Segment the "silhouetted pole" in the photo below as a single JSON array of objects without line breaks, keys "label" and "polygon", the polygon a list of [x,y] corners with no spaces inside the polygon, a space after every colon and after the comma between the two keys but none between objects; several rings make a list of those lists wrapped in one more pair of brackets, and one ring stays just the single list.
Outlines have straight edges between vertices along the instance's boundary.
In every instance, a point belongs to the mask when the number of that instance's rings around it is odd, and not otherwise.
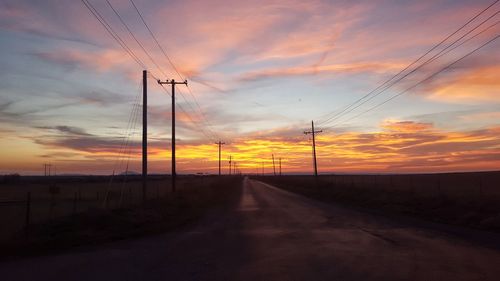
[{"label": "silhouetted pole", "polygon": [[232,157],[230,154],[229,161],[229,175],[231,175],[231,174],[232,170],[231,172],[232,166]]},{"label": "silhouetted pole", "polygon": [[279,173],[280,177],[282,174],[282,170],[281,159],[282,159],[280,156],[279,161]]},{"label": "silhouetted pole", "polygon": [[143,114],[142,119],[143,123],[142,144],[142,192],[143,202],[147,201],[146,200],[147,180],[147,172],[148,174],[147,167],[147,71],[143,69]]},{"label": "silhouetted pole", "polygon": [[51,166],[53,165],[45,163],[44,166],[44,176],[51,176]]},{"label": "silhouetted pole", "polygon": [[225,144],[225,143],[219,140],[216,144],[218,145],[218,158],[219,156],[218,161],[219,159],[218,165],[219,163],[218,168],[219,168],[218,171],[219,177],[221,174],[221,146]]},{"label": "silhouetted pole", "polygon": [[160,85],[165,84],[170,84],[172,87],[172,94],[171,92],[172,98],[172,141],[171,139],[172,145],[172,158],[171,162],[172,170],[172,192],[175,192],[176,188],[176,171],[175,150],[175,85],[178,84],[183,84],[187,85],[187,80],[186,80],[182,82],[177,82],[173,79],[169,81],[161,82],[159,79],[158,82]]},{"label": "silhouetted pole", "polygon": [[274,154],[272,154],[273,169],[273,173],[275,177],[276,176],[276,172],[275,163]]},{"label": "silhouetted pole", "polygon": [[314,175],[317,176],[318,174],[317,169],[317,165],[315,143],[315,134],[323,132],[321,131],[323,130],[315,131],[314,126],[314,121],[311,121],[312,130],[310,131],[304,131],[304,134],[312,134],[313,148],[313,155],[314,171]]}]

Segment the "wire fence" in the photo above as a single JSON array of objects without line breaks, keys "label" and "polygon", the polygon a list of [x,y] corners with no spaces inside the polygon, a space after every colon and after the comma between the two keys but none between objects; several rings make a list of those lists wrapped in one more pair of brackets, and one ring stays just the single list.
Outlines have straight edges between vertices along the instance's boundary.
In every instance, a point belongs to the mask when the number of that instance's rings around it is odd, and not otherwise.
[{"label": "wire fence", "polygon": [[254,177],[269,182],[291,187],[295,186],[304,189],[313,189],[319,194],[325,194],[325,196],[335,196],[339,198],[356,198],[357,201],[376,202],[387,205],[419,205],[425,207],[438,207],[444,205],[462,206],[472,209],[495,212],[500,211],[500,172],[479,172],[473,173],[425,174],[383,175],[321,175],[316,178],[309,176],[268,176]]},{"label": "wire fence", "polygon": [[[2,225],[0,229],[0,240],[8,239],[28,226],[95,210],[110,210],[137,206],[143,204],[143,194],[141,178],[137,176],[101,177],[24,177],[4,180],[0,185],[0,221]],[[149,176],[146,196],[148,200],[161,198],[171,193],[171,178],[167,176]],[[210,177],[182,176],[177,179],[177,188],[182,189],[195,183],[201,183],[211,181]]]}]

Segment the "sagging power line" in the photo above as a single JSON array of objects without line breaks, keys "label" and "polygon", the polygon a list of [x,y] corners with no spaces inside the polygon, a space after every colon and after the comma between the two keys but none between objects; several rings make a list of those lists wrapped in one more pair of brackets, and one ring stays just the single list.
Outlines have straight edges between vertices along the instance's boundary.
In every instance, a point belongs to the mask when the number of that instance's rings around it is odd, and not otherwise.
[{"label": "sagging power line", "polygon": [[[500,0],[497,0],[489,5],[474,16],[456,30],[447,36],[427,51],[396,74],[362,97],[350,104],[349,104],[339,111],[334,111],[328,114],[324,115],[326,119],[321,120],[316,123],[323,125],[334,121],[348,114],[387,90],[394,85],[424,66],[447,53],[455,49],[458,45],[449,50],[449,48],[492,18],[500,12],[498,11],[494,13],[460,37],[433,56],[414,68],[414,69],[400,77],[399,76],[416,64],[443,44],[457,34],[474,21],[497,3],[500,1]],[[466,43],[464,41],[460,44]]]}]

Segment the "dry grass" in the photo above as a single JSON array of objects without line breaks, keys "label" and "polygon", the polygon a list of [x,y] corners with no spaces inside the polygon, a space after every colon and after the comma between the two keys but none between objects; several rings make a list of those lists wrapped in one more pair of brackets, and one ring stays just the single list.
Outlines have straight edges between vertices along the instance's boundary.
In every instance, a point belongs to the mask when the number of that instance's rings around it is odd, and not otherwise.
[{"label": "dry grass", "polygon": [[[185,177],[175,193],[167,192],[158,197],[154,196],[144,204],[136,204],[126,207],[113,209],[91,208],[84,212],[69,216],[64,216],[41,223],[34,224],[23,230],[16,233],[12,238],[5,241],[2,246],[4,257],[9,257],[17,255],[44,253],[64,250],[75,246],[93,244],[171,230],[196,220],[208,212],[220,208],[225,208],[237,202],[241,192],[241,177]],[[87,183],[90,189],[97,188],[91,183]]]},{"label": "dry grass", "polygon": [[320,176],[316,179],[312,176],[255,177],[255,178],[284,189],[323,201],[380,210],[391,213],[402,213],[444,223],[465,226],[493,231],[500,231],[500,172],[484,172],[479,173],[422,174],[418,175],[348,175]]}]

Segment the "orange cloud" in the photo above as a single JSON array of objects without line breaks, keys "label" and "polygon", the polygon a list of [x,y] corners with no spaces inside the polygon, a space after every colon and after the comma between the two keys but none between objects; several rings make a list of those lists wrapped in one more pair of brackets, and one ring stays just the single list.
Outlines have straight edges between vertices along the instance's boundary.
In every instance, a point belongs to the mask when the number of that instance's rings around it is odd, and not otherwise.
[{"label": "orange cloud", "polygon": [[472,68],[451,78],[444,80],[433,88],[429,89],[431,93],[428,97],[433,100],[462,103],[479,102],[479,103],[494,102],[498,102],[500,95],[500,80],[498,77],[498,73],[500,73],[500,66],[496,65],[476,68]]},{"label": "orange cloud", "polygon": [[322,73],[330,73],[345,74],[363,72],[374,72],[381,73],[400,69],[403,64],[386,62],[388,63],[376,62],[363,62],[359,63],[344,64],[322,65],[316,65],[293,67],[274,69],[268,69],[260,71],[246,73],[239,79],[243,81],[250,81],[268,78],[292,76],[317,74]]},{"label": "orange cloud", "polygon": [[382,128],[389,131],[400,132],[405,132],[405,133],[422,131],[431,129],[434,126],[430,123],[425,123],[410,121],[403,121],[385,120],[381,125]]},{"label": "orange cloud", "polygon": [[74,66],[84,67],[101,72],[110,70],[115,68],[122,69],[126,66],[131,64],[130,58],[124,55],[123,50],[109,49],[104,49],[99,51],[89,52],[73,49],[63,49],[53,52],[43,52],[35,54],[38,57],[42,59],[60,64],[69,67],[76,67]]},{"label": "orange cloud", "polygon": [[[498,169],[500,162],[500,126],[481,130],[454,132],[443,131],[428,124],[411,121],[387,121],[382,123],[380,131],[368,133],[348,132],[337,134],[319,134],[317,140],[317,152],[320,172],[423,172],[490,170]],[[58,130],[59,134],[25,138],[19,145],[30,149],[32,154],[39,150],[41,155],[22,158],[22,163],[16,163],[15,167],[39,165],[47,161],[53,161],[69,172],[73,167],[81,167],[90,161],[99,161],[100,172],[124,169],[123,165],[117,169],[112,167],[119,156],[123,158],[122,139],[97,137],[75,128],[67,127],[55,127],[42,130]],[[311,170],[311,142],[305,137],[286,137],[286,131],[273,131],[248,134],[223,146],[223,167],[227,170],[229,154],[243,172],[250,173],[261,172],[263,164],[267,172],[271,172],[272,162],[271,154],[282,159],[283,168],[286,173],[303,173]],[[177,154],[179,173],[203,172],[215,173],[218,168],[218,156],[216,144],[179,140],[177,144]],[[170,155],[168,139],[151,139],[149,151],[152,171],[168,172]],[[130,143],[125,159],[131,162],[129,169],[140,169],[140,144],[137,135]],[[14,147],[13,151],[3,153],[1,157],[7,157],[20,148]],[[5,163],[1,167],[3,172],[7,170]]]}]

